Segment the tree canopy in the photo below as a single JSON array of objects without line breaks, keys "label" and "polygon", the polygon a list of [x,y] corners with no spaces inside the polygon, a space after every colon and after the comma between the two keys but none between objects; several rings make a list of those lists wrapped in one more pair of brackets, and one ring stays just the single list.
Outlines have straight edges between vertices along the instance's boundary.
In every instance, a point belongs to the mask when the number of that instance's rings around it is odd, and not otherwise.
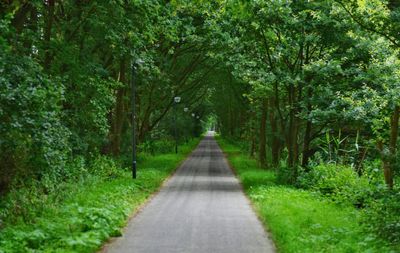
[{"label": "tree canopy", "polygon": [[[48,191],[57,187],[57,181],[69,180],[73,172],[70,165],[80,161],[85,164],[102,155],[129,160],[133,126],[137,130],[139,152],[145,152],[158,140],[174,140],[174,109],[176,105],[180,143],[200,134],[213,125],[224,138],[238,139],[251,156],[256,156],[262,167],[276,170],[286,183],[296,184],[298,178],[314,171],[316,165],[331,164],[348,166],[360,177],[369,173],[368,164],[377,163],[382,172],[375,179],[392,191],[398,189],[400,167],[398,146],[400,107],[400,3],[395,0],[328,0],[324,1],[230,0],[207,1],[203,0],[127,0],[93,1],[55,0],[38,1],[15,0],[0,2],[0,193],[5,194],[15,187],[40,181]],[[131,120],[132,82],[136,85],[136,117],[133,125]],[[176,96],[183,98],[180,104],[173,104]]]}]

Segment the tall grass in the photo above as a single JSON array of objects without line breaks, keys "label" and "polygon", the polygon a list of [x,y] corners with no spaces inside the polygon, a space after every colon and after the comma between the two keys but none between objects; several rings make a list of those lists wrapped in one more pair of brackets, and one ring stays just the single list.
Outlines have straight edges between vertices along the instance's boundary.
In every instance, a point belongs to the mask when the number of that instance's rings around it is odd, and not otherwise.
[{"label": "tall grass", "polygon": [[[25,252],[95,252],[108,238],[121,235],[120,230],[126,223],[129,216],[134,213],[146,200],[149,196],[157,190],[165,179],[174,171],[177,166],[198,143],[198,138],[181,147],[179,154],[163,154],[154,156],[142,154],[138,167],[137,179],[132,180],[130,171],[118,168],[110,169],[108,164],[100,172],[106,171],[107,177],[95,175],[89,176],[84,180],[66,183],[61,200],[55,201],[57,193],[55,192],[39,198],[39,202],[29,208],[29,194],[24,191],[15,191],[24,194],[25,201],[20,201],[21,208],[27,209],[31,214],[24,219],[18,215],[6,217],[3,222],[3,227],[0,231],[0,253]],[[8,205],[18,197],[16,192],[14,198],[10,197],[2,201],[3,213]],[[113,171],[117,169],[118,173],[109,174],[108,170]],[[98,167],[103,166],[98,163]]]},{"label": "tall grass", "polygon": [[243,154],[239,147],[221,138],[216,138],[241,181],[245,192],[253,204],[260,218],[271,234],[279,252],[287,253],[326,252],[338,253],[345,252],[395,252],[386,246],[385,242],[380,241],[364,233],[359,221],[361,213],[351,205],[338,205],[320,194],[284,185],[279,185],[276,180],[276,173],[272,170],[261,169],[255,160]]}]

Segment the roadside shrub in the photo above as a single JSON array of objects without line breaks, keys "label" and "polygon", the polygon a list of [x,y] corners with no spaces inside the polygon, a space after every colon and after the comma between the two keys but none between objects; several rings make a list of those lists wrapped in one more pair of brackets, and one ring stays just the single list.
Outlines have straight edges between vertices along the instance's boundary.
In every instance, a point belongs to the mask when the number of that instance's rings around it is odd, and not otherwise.
[{"label": "roadside shrub", "polygon": [[97,154],[101,146],[107,142],[107,136],[109,129],[109,119],[107,118],[114,103],[113,88],[118,86],[116,82],[96,76],[96,72],[89,67],[87,74],[75,73],[74,72],[65,74],[62,81],[65,87],[65,100],[63,108],[63,116],[62,121],[71,133],[68,139],[71,148],[74,154],[86,155],[89,154]]},{"label": "roadside shrub", "polygon": [[311,168],[310,172],[301,171],[296,183],[299,187],[313,190],[329,196],[334,200],[338,202],[349,202],[358,207],[362,207],[370,196],[374,190],[371,187],[367,178],[358,176],[352,167],[348,166],[332,164],[320,164]]},{"label": "roadside shrub", "polygon": [[[291,184],[295,183],[296,175],[295,169],[289,167],[287,164],[288,163],[284,160],[281,160],[277,171],[277,182],[280,184]],[[298,170],[301,168],[297,167],[296,169]]]},{"label": "roadside shrub", "polygon": [[372,232],[382,238],[388,240],[399,247],[400,243],[400,189],[390,191],[386,189],[376,193],[373,201],[368,202],[368,208],[365,208],[364,211],[363,223],[365,227],[368,231]]},{"label": "roadside shrub", "polygon": [[41,67],[29,57],[16,57],[12,52],[0,47],[0,146],[0,193],[6,191],[15,180],[32,178],[40,180],[43,176],[57,178],[63,173],[69,150],[68,140],[70,132],[62,123],[61,105],[64,99],[63,95],[64,89],[63,85],[55,79],[51,80],[42,71]]},{"label": "roadside shrub", "polygon": [[113,159],[105,156],[97,156],[90,164],[86,164],[83,156],[79,156],[67,163],[63,177],[54,179],[45,175],[39,180],[33,179],[19,183],[18,187],[13,186],[12,190],[1,199],[0,204],[0,230],[1,228],[1,223],[5,222],[13,224],[19,221],[26,223],[33,223],[36,217],[41,215],[43,211],[50,206],[62,201],[67,197],[69,193],[75,191],[75,187],[79,184],[88,183],[92,180],[100,179],[105,180],[122,177],[124,171],[117,166]]},{"label": "roadside shrub", "polygon": [[68,161],[65,168],[63,178],[67,181],[74,180],[78,180],[83,178],[87,175],[88,171],[86,165],[86,161],[84,157],[82,156],[76,156]]},{"label": "roadside shrub", "polygon": [[116,178],[122,176],[123,172],[123,170],[117,166],[117,165],[113,159],[109,157],[105,156],[99,156],[93,160],[89,166],[88,172],[92,175],[97,176],[101,178],[108,179]]},{"label": "roadside shrub", "polygon": [[159,140],[149,140],[144,142],[139,145],[139,151],[142,152],[149,154],[163,154],[172,152],[174,149],[175,142],[171,140],[167,139],[161,139]]}]

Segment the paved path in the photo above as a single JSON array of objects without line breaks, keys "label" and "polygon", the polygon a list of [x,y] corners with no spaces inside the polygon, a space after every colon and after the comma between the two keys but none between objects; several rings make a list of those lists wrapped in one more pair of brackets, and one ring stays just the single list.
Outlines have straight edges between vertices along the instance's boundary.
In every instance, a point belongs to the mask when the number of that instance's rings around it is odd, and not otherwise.
[{"label": "paved path", "polygon": [[123,236],[106,247],[104,251],[111,253],[123,252],[146,253],[160,252],[165,253],[175,252],[190,253],[237,253],[241,252],[252,253],[267,253],[274,252],[272,244],[266,235],[260,223],[243,193],[238,181],[234,176],[227,163],[221,150],[212,136],[206,136],[188,159],[182,165],[171,179],[165,185],[162,189],[150,202],[129,224]]}]

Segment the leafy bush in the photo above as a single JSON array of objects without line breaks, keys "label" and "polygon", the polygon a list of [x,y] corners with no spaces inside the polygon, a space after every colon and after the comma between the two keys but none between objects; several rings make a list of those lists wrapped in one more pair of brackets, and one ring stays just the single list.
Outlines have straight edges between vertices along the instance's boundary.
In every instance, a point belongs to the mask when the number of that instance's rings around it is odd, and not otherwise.
[{"label": "leafy bush", "polygon": [[[218,141],[238,175],[260,218],[271,233],[279,252],[391,252],[386,241],[375,238],[371,239],[359,223],[360,211],[350,205],[338,205],[318,192],[304,190],[285,185],[276,185],[275,173],[270,170],[261,169],[254,160],[241,153],[239,147],[223,139],[217,138]],[[287,180],[291,175],[287,170],[286,162],[282,162],[280,168],[280,180]],[[311,188],[316,181],[303,178],[307,184],[307,188]],[[331,164],[329,168],[320,168],[324,174],[329,174],[323,170],[338,170]],[[303,172],[302,177],[308,175]]]},{"label": "leafy bush", "polygon": [[[141,155],[141,160],[138,165],[138,177],[135,181],[131,179],[131,174],[118,167],[112,158],[100,156],[93,159],[94,161],[85,165],[84,157],[78,157],[64,170],[68,172],[70,180],[56,184],[57,190],[47,193],[43,192],[42,182],[36,181],[32,185],[11,191],[4,198],[0,199],[0,253],[7,252],[95,252],[108,237],[121,235],[120,228],[126,224],[127,217],[143,203],[150,194],[157,190],[163,181],[198,143],[198,139],[193,139],[191,142],[181,147],[179,154],[165,154],[157,156]],[[81,174],[87,175],[82,179]],[[85,173],[79,172],[86,169]]]},{"label": "leafy bush", "polygon": [[363,206],[373,191],[367,177],[359,177],[352,167],[343,165],[329,164],[321,164],[314,167],[313,166],[309,172],[302,171],[297,179],[297,186],[321,192],[322,194],[330,196],[334,200],[340,202],[349,202],[359,207]]},{"label": "leafy bush", "polygon": [[39,180],[30,180],[20,184],[18,188],[14,187],[0,202],[0,220],[6,221],[12,224],[21,221],[28,223],[33,223],[36,217],[41,215],[49,206],[56,204],[65,200],[69,193],[73,192],[75,187],[71,184],[72,182],[77,185],[98,180],[108,180],[123,177],[124,170],[117,167],[116,163],[111,158],[104,156],[99,156],[91,161],[88,165],[82,156],[79,156],[67,163],[63,171],[62,181],[60,178],[55,179],[45,175]]},{"label": "leafy bush", "polygon": [[70,73],[66,75],[69,79],[62,80],[65,85],[65,99],[63,111],[63,123],[67,126],[71,133],[69,140],[71,147],[75,154],[80,154],[84,155],[90,153],[97,153],[102,144],[107,143],[107,136],[109,128],[109,120],[107,117],[115,101],[114,100],[112,88],[118,86],[116,82],[99,77],[91,77],[97,74],[89,69],[86,75],[75,73]]},{"label": "leafy bush", "polygon": [[92,175],[98,176],[104,179],[109,179],[118,177],[123,175],[124,170],[118,167],[114,160],[113,159],[106,156],[99,156],[93,160],[90,165],[88,172]]},{"label": "leafy bush", "polygon": [[383,190],[375,194],[374,200],[368,203],[368,208],[365,208],[364,211],[365,216],[363,220],[364,226],[370,231],[377,235],[390,241],[395,245],[400,245],[400,189],[398,189],[393,191]]},{"label": "leafy bush", "polygon": [[32,178],[39,179],[43,177],[56,178],[62,174],[69,150],[68,142],[69,130],[61,123],[61,104],[63,100],[63,86],[59,83],[55,83],[44,75],[40,66],[29,57],[17,57],[10,51],[0,47],[0,145],[0,192],[6,190],[16,178]]},{"label": "leafy bush", "polygon": [[292,184],[295,182],[296,176],[296,170],[299,170],[301,168],[297,167],[295,171],[295,169],[288,166],[286,160],[281,160],[277,171],[277,182],[280,184]]},{"label": "leafy bush", "polygon": [[150,154],[163,154],[173,152],[175,146],[175,142],[173,140],[165,139],[161,139],[159,140],[149,140],[144,142],[140,144],[139,149],[139,151]]}]

